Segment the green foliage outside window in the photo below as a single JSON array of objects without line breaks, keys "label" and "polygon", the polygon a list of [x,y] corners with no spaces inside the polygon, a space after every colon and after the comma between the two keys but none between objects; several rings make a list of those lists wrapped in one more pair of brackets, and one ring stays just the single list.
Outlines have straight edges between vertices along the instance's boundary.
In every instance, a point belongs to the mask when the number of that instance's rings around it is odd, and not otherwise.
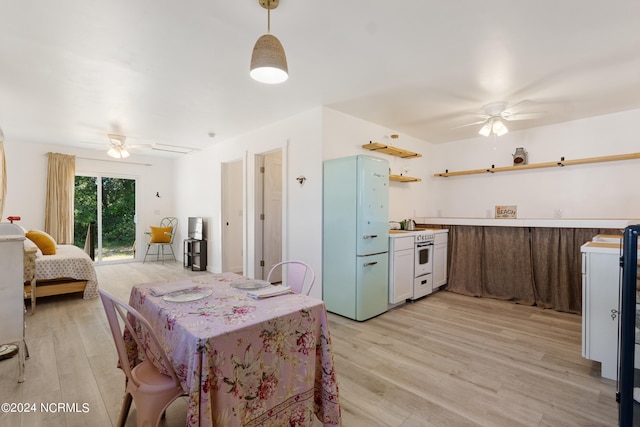
[{"label": "green foliage outside window", "polygon": [[[102,186],[102,236],[103,258],[107,252],[127,252],[132,253],[135,240],[135,180],[127,179],[102,177],[100,181]],[[97,187],[99,179],[95,177],[85,176],[76,176],[75,182],[74,213],[74,237],[76,246],[84,247],[88,227],[90,223],[97,221]]]}]

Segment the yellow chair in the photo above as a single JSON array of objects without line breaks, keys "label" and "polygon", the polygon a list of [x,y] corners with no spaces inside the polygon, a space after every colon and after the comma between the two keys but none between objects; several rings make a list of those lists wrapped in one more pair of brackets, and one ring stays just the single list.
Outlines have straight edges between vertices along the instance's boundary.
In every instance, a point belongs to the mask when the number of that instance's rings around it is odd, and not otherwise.
[{"label": "yellow chair", "polygon": [[149,243],[148,241],[143,264],[146,260],[152,245],[157,247],[156,257],[158,262],[160,259],[160,255],[162,255],[162,262],[164,262],[165,254],[165,247],[168,246],[174,259],[177,260],[173,249],[173,242],[178,223],[178,219],[174,217],[166,217],[161,220],[159,227],[150,226],[151,230],[152,231],[144,233],[149,236]]}]

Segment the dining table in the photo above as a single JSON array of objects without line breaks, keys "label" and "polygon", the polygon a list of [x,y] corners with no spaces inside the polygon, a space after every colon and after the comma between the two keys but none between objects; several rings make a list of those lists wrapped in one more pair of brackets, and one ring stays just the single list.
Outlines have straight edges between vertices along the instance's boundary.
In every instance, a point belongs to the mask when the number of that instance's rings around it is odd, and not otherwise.
[{"label": "dining table", "polygon": [[[188,398],[186,426],[312,426],[316,417],[323,426],[341,426],[341,411],[326,308],[322,300],[293,292],[262,298],[251,294],[253,285],[268,286],[233,272],[192,276],[185,280],[139,284],[132,287],[129,304],[149,321],[172,365]],[[140,363],[145,352],[138,350],[132,337],[124,334],[131,366]],[[168,372],[150,348],[152,361],[162,372]],[[142,339],[143,346],[150,341]]]}]

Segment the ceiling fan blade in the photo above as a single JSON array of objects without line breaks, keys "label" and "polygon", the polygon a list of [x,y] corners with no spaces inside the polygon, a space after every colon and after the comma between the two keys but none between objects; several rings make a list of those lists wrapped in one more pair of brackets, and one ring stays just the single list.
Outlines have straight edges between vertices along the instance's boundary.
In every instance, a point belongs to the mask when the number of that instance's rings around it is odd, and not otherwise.
[{"label": "ceiling fan blade", "polygon": [[509,105],[504,111],[509,113],[514,114],[513,109],[523,104],[531,102],[530,100],[526,99],[523,100],[518,102],[512,105]]},{"label": "ceiling fan blade", "polygon": [[150,146],[152,150],[177,153],[183,154],[187,154],[198,149],[189,147],[178,146],[162,144],[155,144]]},{"label": "ceiling fan blade", "polygon": [[153,145],[151,144],[127,144],[126,143],[125,148],[136,149],[146,149],[153,148]]},{"label": "ceiling fan blade", "polygon": [[476,125],[485,123],[488,119],[484,119],[476,122],[470,123],[463,125],[455,127],[456,128],[461,128]]},{"label": "ceiling fan blade", "polygon": [[516,113],[508,115],[504,115],[503,118],[508,121],[529,120],[539,118],[543,116],[544,116],[545,112],[531,112],[529,113]]}]

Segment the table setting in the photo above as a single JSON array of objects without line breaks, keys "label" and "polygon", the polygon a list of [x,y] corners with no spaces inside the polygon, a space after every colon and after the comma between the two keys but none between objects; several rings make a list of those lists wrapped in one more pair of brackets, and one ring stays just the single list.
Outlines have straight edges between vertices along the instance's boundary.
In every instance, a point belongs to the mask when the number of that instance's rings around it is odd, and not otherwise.
[{"label": "table setting", "polygon": [[[341,425],[340,408],[326,311],[322,300],[291,292],[287,285],[276,285],[231,273],[220,273],[193,277],[188,280],[137,285],[132,288],[130,302],[152,325],[189,396],[187,426],[213,426],[312,425],[316,416],[324,426]],[[134,340],[128,339],[130,363],[138,363]]]}]

